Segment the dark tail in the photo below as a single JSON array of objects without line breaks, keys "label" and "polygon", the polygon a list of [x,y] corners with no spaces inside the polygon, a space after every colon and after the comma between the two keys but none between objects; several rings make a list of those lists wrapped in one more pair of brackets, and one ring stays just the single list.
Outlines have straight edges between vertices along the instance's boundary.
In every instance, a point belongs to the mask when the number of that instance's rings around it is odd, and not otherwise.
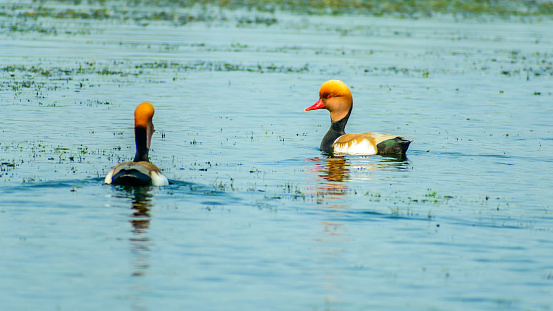
[{"label": "dark tail", "polygon": [[412,141],[410,140],[406,140],[401,137],[396,137],[396,138],[383,141],[377,145],[378,154],[380,155],[393,154],[404,154],[406,153],[409,146]]},{"label": "dark tail", "polygon": [[123,169],[113,176],[112,181],[113,185],[136,186],[146,186],[151,185],[152,182],[150,176],[138,171],[133,169],[129,170],[125,170]]}]

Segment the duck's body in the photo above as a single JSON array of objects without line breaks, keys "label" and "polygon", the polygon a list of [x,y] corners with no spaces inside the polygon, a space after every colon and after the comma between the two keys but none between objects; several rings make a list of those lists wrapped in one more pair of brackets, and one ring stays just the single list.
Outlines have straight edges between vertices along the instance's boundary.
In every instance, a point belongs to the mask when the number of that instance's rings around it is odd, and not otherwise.
[{"label": "duck's body", "polygon": [[406,151],[411,141],[409,141],[395,135],[386,134],[374,132],[365,132],[367,133],[355,134],[346,134],[339,137],[332,145],[333,151],[338,153],[359,154],[365,154],[369,155],[376,154],[405,154]]},{"label": "duck's body", "polygon": [[157,186],[161,186],[168,185],[168,179],[162,174],[157,166],[149,162],[143,161],[137,162],[123,162],[116,165],[108,174],[105,179],[105,184],[140,186],[146,186],[150,185]]},{"label": "duck's body", "polygon": [[138,105],[135,111],[135,131],[136,153],[133,162],[125,162],[117,164],[107,175],[105,179],[106,184],[138,186],[146,186],[148,185],[159,186],[169,185],[168,179],[162,174],[157,166],[149,162],[148,154],[152,135],[155,130],[152,121],[154,110],[153,106],[147,102]]},{"label": "duck's body", "polygon": [[385,134],[373,132],[369,132],[358,134],[345,134],[345,127],[352,111],[353,101],[351,93],[348,87],[342,81],[336,80],[330,80],[323,84],[319,92],[319,101],[304,110],[326,109],[330,111],[331,119],[331,124],[330,128],[322,140],[320,147],[321,151],[331,154],[337,153],[350,154],[363,154],[367,155],[384,154],[397,154],[401,155],[405,154],[411,141],[396,135]]}]

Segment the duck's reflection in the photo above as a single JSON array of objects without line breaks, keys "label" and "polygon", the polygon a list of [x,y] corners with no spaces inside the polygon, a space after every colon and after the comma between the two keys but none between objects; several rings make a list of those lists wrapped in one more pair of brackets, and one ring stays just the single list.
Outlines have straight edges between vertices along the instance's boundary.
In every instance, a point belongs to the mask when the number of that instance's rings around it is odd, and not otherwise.
[{"label": "duck's reflection", "polygon": [[387,179],[385,172],[408,170],[408,160],[404,155],[398,156],[390,156],[385,157],[381,156],[352,156],[348,158],[349,162],[349,168],[352,172],[352,181],[381,180]]},{"label": "duck's reflection", "polygon": [[133,187],[132,191],[134,197],[132,203],[133,214],[129,222],[132,224],[134,234],[139,235],[147,232],[150,222],[150,217],[151,199],[152,195],[149,193],[150,187]]},{"label": "duck's reflection", "polygon": [[348,186],[353,183],[371,180],[380,180],[384,179],[384,171],[405,170],[409,167],[406,156],[398,157],[364,156],[354,156],[334,155],[323,158],[314,158],[308,160],[315,161],[314,170],[320,178],[316,184],[317,198],[317,204],[328,203],[330,208],[348,208],[342,200],[344,195],[351,192]]},{"label": "duck's reflection", "polygon": [[[349,195],[355,195],[356,191],[366,191],[365,187],[370,187],[370,182],[392,178],[399,174],[390,174],[386,172],[408,170],[408,163],[406,157],[356,156],[345,156],[335,155],[329,157],[308,159],[315,162],[312,166],[310,179],[315,182],[316,196],[318,205],[328,209],[327,219],[321,222],[320,231],[313,240],[317,243],[313,248],[320,251],[320,255],[323,261],[342,262],[350,260],[346,255],[350,247],[355,241],[355,236],[349,233],[350,224],[344,216],[355,202]],[[340,280],[342,272],[338,270],[326,269],[320,282],[323,288],[325,304],[331,306],[344,304],[343,293],[346,289],[341,286]],[[315,174],[317,178],[313,178]]]},{"label": "duck's reflection", "polygon": [[[153,245],[148,232],[150,227],[152,202],[152,187],[137,187],[115,186],[113,188],[115,192],[115,197],[125,200],[126,204],[130,201],[130,211],[128,220],[131,225],[129,237],[131,261],[130,265],[131,277],[134,281],[130,283],[129,294],[127,297],[130,303],[131,310],[136,311],[146,310],[143,299],[146,294],[151,293],[151,288],[145,277],[151,265],[151,252]],[[128,205],[124,206],[128,209]]]},{"label": "duck's reflection", "polygon": [[130,249],[133,260],[132,263],[133,267],[132,272],[132,276],[145,276],[150,266],[151,241],[148,234],[151,219],[150,210],[152,206],[151,201],[152,196],[151,191],[151,187],[117,187],[121,195],[131,199],[131,207],[132,213],[129,220],[132,226],[131,231],[131,235],[129,239],[130,243]]},{"label": "duck's reflection", "polygon": [[132,204],[133,213],[129,221],[132,225],[132,232],[133,234],[130,239],[131,245],[130,249],[134,257],[133,264],[133,276],[144,276],[149,268],[150,266],[151,241],[148,235],[148,230],[150,225],[151,215],[150,217],[151,199],[150,187],[133,187],[132,191],[134,196]]},{"label": "duck's reflection", "polygon": [[348,165],[349,165],[344,157],[330,157],[322,161],[318,161],[316,165],[318,168],[319,176],[323,178],[332,183],[336,182],[340,183],[349,180],[350,178]]},{"label": "duck's reflection", "polygon": [[[350,178],[350,172],[345,157],[330,157],[325,159],[316,159],[315,168],[318,176],[323,178],[324,182],[317,184],[317,202],[322,203],[326,200],[335,200],[344,195],[347,191],[347,182]],[[343,204],[331,204],[331,208],[343,208],[348,207]]]}]

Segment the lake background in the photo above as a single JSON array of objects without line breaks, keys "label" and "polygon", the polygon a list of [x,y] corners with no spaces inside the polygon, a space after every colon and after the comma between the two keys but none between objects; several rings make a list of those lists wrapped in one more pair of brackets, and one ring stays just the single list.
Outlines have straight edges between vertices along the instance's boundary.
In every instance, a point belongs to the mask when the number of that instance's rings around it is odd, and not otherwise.
[{"label": "lake background", "polygon": [[[0,141],[0,303],[5,310],[231,310],[553,310],[553,178],[553,105],[553,27],[551,2],[371,2],[261,2],[256,5],[233,2],[200,3],[103,1],[67,2],[6,1],[0,5],[0,105],[2,111]],[[317,149],[330,124],[327,111],[302,112],[317,100],[320,85],[328,79],[340,79],[351,87],[355,104],[346,132],[376,131],[401,135],[413,140],[406,159],[365,156],[326,157]],[[103,185],[103,177],[117,163],[134,157],[133,110],[142,101],[151,101],[156,109],[150,158],[173,183],[169,187],[132,189]]]}]

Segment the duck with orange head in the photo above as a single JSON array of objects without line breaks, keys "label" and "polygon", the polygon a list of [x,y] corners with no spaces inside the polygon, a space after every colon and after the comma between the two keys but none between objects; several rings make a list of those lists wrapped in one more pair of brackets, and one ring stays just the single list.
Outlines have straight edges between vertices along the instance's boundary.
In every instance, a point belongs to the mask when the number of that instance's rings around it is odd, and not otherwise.
[{"label": "duck with orange head", "polygon": [[135,133],[136,153],[133,161],[120,163],[115,166],[107,175],[105,179],[106,184],[138,186],[146,186],[150,185],[157,186],[164,186],[169,184],[168,179],[162,174],[157,166],[149,162],[149,152],[152,136],[155,131],[152,119],[155,111],[153,105],[147,101],[137,106],[134,113],[135,121]]},{"label": "duck with orange head", "polygon": [[331,124],[330,128],[322,140],[320,147],[321,151],[330,154],[354,154],[373,155],[377,154],[382,155],[405,155],[411,141],[407,140],[400,136],[373,132],[369,132],[357,134],[345,134],[345,127],[352,111],[353,105],[353,100],[351,92],[347,85],[343,82],[338,80],[329,80],[322,85],[319,92],[319,100],[313,105],[305,109],[304,111],[320,109],[325,109],[329,110],[331,119]]}]

